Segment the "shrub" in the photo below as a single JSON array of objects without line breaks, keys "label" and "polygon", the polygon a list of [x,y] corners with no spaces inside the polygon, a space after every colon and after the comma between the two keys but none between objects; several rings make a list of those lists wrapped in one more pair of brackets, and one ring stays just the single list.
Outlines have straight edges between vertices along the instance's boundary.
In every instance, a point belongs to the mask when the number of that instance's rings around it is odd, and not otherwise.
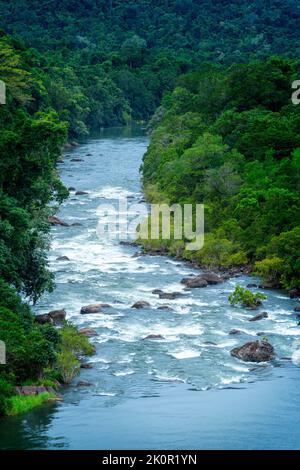
[{"label": "shrub", "polygon": [[265,258],[264,260],[255,262],[255,266],[256,274],[262,277],[265,281],[272,282],[279,282],[284,268],[284,260],[278,257],[272,258]]},{"label": "shrub", "polygon": [[233,293],[229,295],[228,299],[231,305],[235,305],[240,304],[245,307],[252,308],[256,308],[263,303],[261,302],[267,298],[264,294],[258,293],[254,294],[249,290],[245,289],[238,285]]},{"label": "shrub", "polygon": [[57,370],[60,378],[65,384],[69,384],[79,372],[80,368],[80,364],[79,357],[83,355],[90,355],[94,353],[94,346],[91,344],[86,336],[79,334],[77,328],[66,322],[60,331],[60,336],[59,353],[57,354],[56,363]]},{"label": "shrub", "polygon": [[47,401],[52,398],[55,398],[55,395],[47,392],[38,395],[28,396],[13,396],[8,399],[6,405],[6,413],[11,416],[12,416],[27,412],[36,407],[39,406]]}]

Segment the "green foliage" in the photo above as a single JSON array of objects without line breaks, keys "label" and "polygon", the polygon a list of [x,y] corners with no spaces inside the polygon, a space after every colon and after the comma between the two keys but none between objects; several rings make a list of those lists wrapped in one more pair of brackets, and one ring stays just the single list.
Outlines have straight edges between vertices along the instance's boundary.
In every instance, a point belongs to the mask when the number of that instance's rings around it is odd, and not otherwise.
[{"label": "green foliage", "polygon": [[75,327],[68,323],[66,323],[60,330],[60,336],[59,351],[56,360],[56,366],[60,377],[63,383],[69,384],[80,371],[80,364],[79,357],[83,355],[90,355],[94,353],[94,348],[90,343],[87,337],[79,333]]},{"label": "green foliage", "polygon": [[[193,103],[195,109],[200,109],[211,115],[218,111],[220,95],[226,100],[223,83],[206,64],[213,63],[223,66],[248,62],[255,57],[261,59],[273,54],[299,57],[299,46],[298,27],[300,15],[293,2],[272,0],[266,3],[255,0],[223,1],[216,7],[214,0],[125,0],[87,0],[75,3],[65,0],[39,1],[7,0],[0,3],[0,27],[22,39],[30,48],[27,52],[22,43],[15,41],[13,46],[18,48],[17,54],[12,58],[10,43],[3,40],[0,48],[2,52],[0,60],[4,65],[1,75],[13,78],[9,86],[10,92],[15,98],[25,102],[29,99],[33,108],[41,100],[58,111],[60,118],[69,122],[71,136],[85,135],[89,130],[97,131],[100,126],[123,124],[131,118],[138,120],[149,119],[159,104],[164,92],[172,90],[176,81],[179,86],[194,92],[198,82],[190,77],[177,80],[177,76],[202,66],[198,78],[205,72],[202,89]],[[256,99],[266,107],[271,103],[273,111],[282,105],[283,93],[278,90],[277,83],[290,88],[284,70],[279,70],[275,62],[273,69],[265,69],[263,64],[255,69],[248,70],[247,65],[242,69],[234,70],[230,80],[231,99],[240,112],[244,107],[251,108]],[[24,70],[20,65],[24,58],[29,66]],[[27,88],[34,89],[34,102]],[[34,75],[36,79],[35,84],[28,84]],[[246,75],[245,79],[241,80],[241,74]]]},{"label": "green foliage", "polygon": [[40,406],[45,403],[45,402],[55,398],[55,395],[50,393],[46,392],[38,395],[26,396],[19,396],[15,395],[7,399],[6,404],[6,408],[5,410],[7,415],[12,416],[20,414],[25,413],[38,406]]},{"label": "green foliage", "polygon": [[8,399],[12,396],[13,391],[13,387],[11,385],[8,381],[0,377],[0,417],[6,414],[7,410],[7,403]]},{"label": "green foliage", "polygon": [[[190,253],[183,251],[183,256],[206,266],[227,267],[258,262],[257,268],[263,277],[286,288],[300,286],[299,243],[300,209],[300,171],[299,108],[291,104],[290,84],[300,71],[300,62],[278,57],[273,57],[265,61],[230,67],[226,70],[221,70],[217,67],[203,67],[200,72],[186,74],[178,80],[180,87],[164,98],[162,107],[158,110],[151,123],[151,142],[141,167],[146,194],[150,191],[151,200],[163,200],[175,203],[203,203],[205,207],[205,247],[198,252]],[[215,89],[210,89],[210,83],[216,84]]]},{"label": "green foliage", "polygon": [[251,308],[255,308],[261,305],[262,301],[266,299],[267,298],[264,294],[258,293],[253,293],[249,290],[245,289],[238,285],[233,293],[229,295],[228,299],[231,305],[235,305],[240,304],[245,307]]}]

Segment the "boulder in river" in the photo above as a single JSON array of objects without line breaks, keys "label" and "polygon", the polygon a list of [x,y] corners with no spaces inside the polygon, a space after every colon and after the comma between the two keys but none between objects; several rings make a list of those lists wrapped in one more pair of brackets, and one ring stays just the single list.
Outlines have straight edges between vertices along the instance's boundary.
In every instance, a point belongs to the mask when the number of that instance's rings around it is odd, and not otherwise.
[{"label": "boulder in river", "polygon": [[248,285],[247,283],[247,288],[256,288],[259,286],[257,284],[253,283],[249,283]]},{"label": "boulder in river", "polygon": [[255,321],[259,321],[265,318],[268,318],[268,314],[267,312],[263,312],[261,313],[260,313],[249,319],[249,321],[253,322]]},{"label": "boulder in river", "polygon": [[98,303],[96,304],[92,304],[85,306],[82,307],[80,313],[83,314],[90,314],[99,313],[101,312],[103,308],[107,308],[111,306],[108,304]]},{"label": "boulder in river", "polygon": [[71,191],[73,192],[76,191],[76,188],[72,187],[68,187],[68,191],[72,192]]},{"label": "boulder in river", "polygon": [[213,285],[223,283],[223,278],[216,274],[212,272],[207,272],[209,273],[205,273],[201,274],[201,278],[205,280],[209,285]]},{"label": "boulder in river", "polygon": [[186,278],[182,279],[181,282],[182,283],[186,285],[187,287],[192,288],[201,288],[206,287],[208,286],[208,282],[200,276],[194,276],[196,277]]},{"label": "boulder in river", "polygon": [[98,336],[98,334],[94,329],[90,328],[82,328],[80,329],[79,329],[78,333],[82,335],[84,335],[88,337],[93,337]]},{"label": "boulder in river", "polygon": [[69,224],[55,216],[49,216],[48,218],[48,222],[52,225],[57,225],[67,227],[69,227]]},{"label": "boulder in river", "polygon": [[76,196],[87,195],[88,195],[88,192],[84,191],[76,191],[75,194]]},{"label": "boulder in river", "polygon": [[300,299],[300,288],[294,288],[289,291],[289,295],[291,299],[294,299],[299,297]]},{"label": "boulder in river", "polygon": [[92,369],[93,367],[94,366],[90,363],[81,363],[80,366],[80,368],[85,369]]},{"label": "boulder in river", "polygon": [[71,227],[81,227],[82,225],[82,223],[76,222],[74,223],[73,224],[72,222]]},{"label": "boulder in river", "polygon": [[49,316],[52,320],[54,324],[59,324],[63,322],[66,318],[66,312],[64,309],[60,309],[58,310],[54,310],[48,313]]},{"label": "boulder in river", "polygon": [[141,309],[145,308],[150,307],[150,303],[146,301],[140,300],[142,301],[137,301],[137,302],[133,304],[131,308],[140,309]]},{"label": "boulder in river", "polygon": [[300,312],[300,306],[298,306],[294,308],[294,312]]},{"label": "boulder in river", "polygon": [[52,318],[51,318],[49,314],[40,314],[42,315],[37,315],[35,316],[35,320],[38,324],[42,325],[47,324],[47,323],[52,324],[54,323]]},{"label": "boulder in river", "polygon": [[158,334],[150,334],[144,338],[142,339],[145,340],[161,340],[165,338],[162,335]]},{"label": "boulder in river", "polygon": [[60,256],[55,259],[58,261],[70,261],[70,259],[66,256]]},{"label": "boulder in river", "polygon": [[232,356],[247,362],[263,362],[272,360],[275,356],[275,352],[273,346],[267,341],[261,340],[263,341],[257,341],[249,342],[240,347],[237,347],[232,350],[231,353]]},{"label": "boulder in river", "polygon": [[152,292],[152,294],[158,295],[164,292],[160,289],[154,289]]}]

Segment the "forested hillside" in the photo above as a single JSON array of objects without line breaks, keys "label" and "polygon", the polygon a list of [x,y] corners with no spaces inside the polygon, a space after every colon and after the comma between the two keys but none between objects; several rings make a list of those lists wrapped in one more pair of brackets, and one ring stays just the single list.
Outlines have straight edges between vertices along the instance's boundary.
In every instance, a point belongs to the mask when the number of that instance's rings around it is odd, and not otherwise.
[{"label": "forested hillside", "polygon": [[151,200],[165,200],[171,203],[205,203],[205,247],[198,252],[186,252],[183,242],[166,243],[166,247],[172,254],[179,254],[202,265],[218,267],[229,267],[247,264],[255,264],[255,269],[272,286],[296,287],[300,286],[300,138],[299,134],[300,118],[300,108],[291,103],[291,83],[300,73],[300,64],[296,61],[274,57],[264,62],[254,62],[249,65],[233,66],[225,71],[211,65],[200,72],[181,77],[173,93],[165,97],[152,122],[153,129],[151,144],[145,157],[142,169],[146,191]]},{"label": "forested hillside", "polygon": [[274,54],[286,54],[293,58],[299,56],[298,28],[300,16],[300,4],[295,0],[254,0],[216,0],[109,0],[60,1],[54,0],[22,0],[6,1],[0,0],[0,28],[24,40],[27,47],[34,47],[39,53],[30,50],[35,67],[46,73],[46,83],[48,98],[62,118],[71,121],[70,132],[73,136],[84,135],[89,129],[98,130],[99,126],[124,124],[131,119],[148,119],[159,104],[164,91],[171,90],[178,75],[197,68],[200,63],[213,62],[223,65],[246,62],[254,58],[264,58]]}]

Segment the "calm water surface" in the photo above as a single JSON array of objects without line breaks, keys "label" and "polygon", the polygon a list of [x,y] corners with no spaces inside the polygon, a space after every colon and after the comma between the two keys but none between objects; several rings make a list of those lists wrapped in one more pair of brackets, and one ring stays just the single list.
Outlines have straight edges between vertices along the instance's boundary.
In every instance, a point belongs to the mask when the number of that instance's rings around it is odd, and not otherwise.
[{"label": "calm water surface", "polygon": [[[61,208],[59,216],[69,223],[82,224],[71,228],[55,227],[49,261],[56,278],[56,290],[51,294],[45,295],[37,307],[37,312],[44,313],[52,309],[65,308],[69,319],[80,327],[92,327],[99,335],[92,339],[97,351],[91,360],[94,368],[82,371],[80,378],[93,384],[87,388],[77,387],[78,378],[63,393],[63,403],[44,406],[28,414],[0,421],[0,449],[100,449],[175,448],[244,449],[300,448],[300,328],[292,310],[297,303],[278,291],[267,292],[268,298],[262,309],[269,312],[269,318],[258,322],[249,322],[252,313],[229,305],[227,299],[237,283],[244,286],[254,280],[246,277],[235,278],[219,286],[184,291],[181,278],[196,271],[185,264],[163,257],[137,256],[137,248],[121,245],[118,241],[98,237],[99,205],[113,203],[121,196],[127,196],[130,204],[138,204],[142,198],[138,168],[149,141],[142,130],[110,129],[67,154],[59,169],[65,185],[89,193],[81,196],[71,195]],[[257,333],[263,333],[275,347],[278,359],[271,364],[247,364],[231,357],[230,350],[236,346],[257,338]],[[100,314],[80,315],[81,306],[104,301],[112,306]],[[157,288],[169,291],[183,291],[183,296],[173,301],[160,300],[150,292]],[[137,310],[129,308],[136,300],[147,300],[152,308]],[[142,341],[148,334],[161,334],[165,338],[160,341]],[[242,335],[232,337],[228,333],[233,327],[242,330]],[[174,311],[156,309],[166,302]],[[67,256],[71,261],[57,261],[58,256]]]}]

